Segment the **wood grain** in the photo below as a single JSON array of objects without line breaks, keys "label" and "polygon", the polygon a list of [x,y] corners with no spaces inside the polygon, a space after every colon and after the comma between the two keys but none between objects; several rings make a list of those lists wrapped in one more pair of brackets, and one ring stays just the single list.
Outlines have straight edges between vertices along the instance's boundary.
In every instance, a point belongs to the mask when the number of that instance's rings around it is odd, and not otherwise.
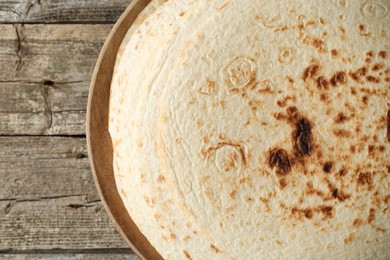
[{"label": "wood grain", "polygon": [[88,88],[94,65],[104,42],[113,25],[0,25],[0,31],[3,32],[0,41],[0,92],[0,135],[85,135],[85,115],[88,93]]},{"label": "wood grain", "polygon": [[67,197],[24,201],[0,201],[0,249],[24,250],[35,249],[50,249],[57,248],[68,249],[103,248],[127,248],[126,244],[120,236],[115,230],[111,221],[105,212],[101,202],[87,202],[84,196],[73,196]]},{"label": "wood grain", "polygon": [[11,1],[0,1],[0,23],[114,23],[119,17],[131,2],[131,0],[56,0],[15,0]]},{"label": "wood grain", "polygon": [[16,137],[12,138],[6,137],[0,137],[0,174],[1,178],[0,187],[0,200],[34,200],[70,196],[84,196],[86,201],[95,201],[99,200],[93,181],[89,165],[85,138],[65,137]]},{"label": "wood grain", "polygon": [[85,142],[85,138],[35,137],[0,137],[0,175],[3,179],[0,183],[0,251],[12,250],[51,249],[55,248],[68,249],[113,248],[127,248],[126,244],[115,230],[111,220],[107,216],[97,195],[92,181],[88,163]]},{"label": "wood grain", "polygon": [[61,251],[57,251],[57,253],[51,253],[49,252],[45,254],[34,253],[28,254],[5,254],[1,255],[1,259],[6,259],[4,260],[12,259],[12,260],[16,258],[16,256],[18,260],[114,260],[118,259],[129,260],[136,260],[141,259],[134,254],[128,254],[130,253],[125,254],[111,253],[78,253],[80,254],[65,253]]}]

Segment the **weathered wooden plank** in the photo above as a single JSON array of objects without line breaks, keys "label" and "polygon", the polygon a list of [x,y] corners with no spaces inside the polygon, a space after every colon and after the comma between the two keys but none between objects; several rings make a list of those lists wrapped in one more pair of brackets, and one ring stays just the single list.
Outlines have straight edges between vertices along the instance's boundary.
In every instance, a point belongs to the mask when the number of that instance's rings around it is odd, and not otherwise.
[{"label": "weathered wooden plank", "polygon": [[10,259],[27,260],[117,260],[121,259],[126,260],[139,260],[140,258],[135,255],[131,253],[125,254],[110,253],[106,253],[100,254],[102,253],[90,254],[89,253],[83,254],[52,254],[48,253],[46,254],[6,254],[0,255],[0,258],[6,260]]},{"label": "weathered wooden plank", "polygon": [[0,250],[10,250],[53,249],[53,248],[70,249],[109,248],[126,248],[125,242],[116,231],[113,225],[100,202],[86,202],[84,196],[74,196],[70,197],[43,199],[35,201],[0,201]]},{"label": "weathered wooden plank", "polygon": [[84,196],[86,201],[95,201],[99,199],[97,194],[95,188],[89,165],[85,138],[63,137],[0,137],[0,200],[35,200],[43,198],[59,197],[79,195]]},{"label": "weathered wooden plank", "polygon": [[56,0],[15,0],[11,1],[0,1],[0,23],[82,23],[111,23],[115,22],[129,4],[130,4],[131,0]]},{"label": "weathered wooden plank", "polygon": [[102,45],[112,26],[110,25],[0,25],[0,135],[85,135],[85,113],[87,101],[89,83],[94,66]]},{"label": "weathered wooden plank", "polygon": [[111,24],[101,25],[35,25],[0,25],[1,39],[0,44],[0,81],[17,81],[40,82],[44,80],[50,80],[56,82],[68,82],[81,81],[85,80],[89,81],[92,71],[101,48],[112,26]]},{"label": "weathered wooden plank", "polygon": [[24,134],[35,135],[81,135],[85,134],[85,128],[86,106],[88,95],[88,87],[86,82],[80,82],[61,84],[54,86],[49,86],[42,83],[36,83],[20,82],[12,83],[4,82],[0,84],[0,135]]},{"label": "weathered wooden plank", "polygon": [[12,250],[51,249],[55,248],[68,249],[103,248],[126,248],[126,245],[118,234],[103,208],[95,189],[88,163],[85,138],[65,137],[0,137],[0,243],[0,251]]}]

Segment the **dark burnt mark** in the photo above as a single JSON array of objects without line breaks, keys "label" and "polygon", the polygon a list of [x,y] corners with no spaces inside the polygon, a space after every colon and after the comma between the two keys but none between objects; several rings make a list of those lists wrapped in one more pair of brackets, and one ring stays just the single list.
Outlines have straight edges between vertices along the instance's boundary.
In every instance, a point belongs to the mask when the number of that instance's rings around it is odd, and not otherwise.
[{"label": "dark burnt mark", "polygon": [[373,51],[370,51],[366,53],[366,56],[371,57],[369,58],[373,57],[374,53]]},{"label": "dark burnt mark", "polygon": [[328,88],[329,83],[327,79],[325,77],[321,76],[319,78],[318,76],[316,83],[317,81],[317,88],[319,89],[323,89],[327,90]]},{"label": "dark burnt mark", "polygon": [[278,148],[274,149],[272,149],[269,154],[269,164],[271,168],[277,168],[276,173],[276,174],[280,176],[284,176],[288,174],[291,170],[291,166],[288,154],[285,150]]},{"label": "dark burnt mark", "polygon": [[359,30],[361,31],[365,31],[365,25],[361,24],[359,24]]},{"label": "dark burnt mark", "polygon": [[369,214],[367,218],[367,222],[370,223],[372,223],[375,219],[375,210],[374,208],[370,208],[369,210]]},{"label": "dark burnt mark", "polygon": [[374,83],[379,83],[380,82],[380,78],[378,77],[376,77],[369,75],[367,76],[366,77],[367,81]]},{"label": "dark burnt mark", "polygon": [[384,65],[380,63],[376,63],[378,64],[374,64],[372,67],[372,70],[375,71],[377,71],[383,68],[384,66]]},{"label": "dark burnt mark", "polygon": [[343,85],[347,83],[347,74],[345,72],[341,71],[337,72],[336,72],[330,80],[330,83],[333,85],[331,86]]},{"label": "dark burnt mark", "polygon": [[390,108],[387,112],[387,139],[389,143],[390,141]]},{"label": "dark burnt mark", "polygon": [[295,150],[301,154],[303,156],[305,156],[311,154],[312,150],[312,140],[311,125],[309,121],[305,118],[301,118],[300,120],[296,122],[295,126],[296,128],[293,134],[294,140],[294,144]]},{"label": "dark burnt mark", "polygon": [[372,173],[370,172],[363,172],[365,173],[360,173],[358,177],[358,180],[357,181],[359,185],[367,185],[371,186],[372,184]]},{"label": "dark burnt mark", "polygon": [[333,198],[337,199],[342,202],[351,197],[350,195],[344,193],[338,189],[337,188],[333,190],[331,195],[332,195]]},{"label": "dark burnt mark", "polygon": [[306,82],[308,78],[314,78],[312,77],[316,76],[320,69],[320,66],[317,64],[313,64],[306,68],[303,74],[302,78],[304,82]]},{"label": "dark burnt mark", "polygon": [[387,52],[385,51],[380,51],[378,54],[378,56],[382,58],[382,59],[386,59],[387,57]]},{"label": "dark burnt mark", "polygon": [[344,113],[340,112],[334,119],[334,122],[338,124],[341,124],[348,120],[348,119],[347,115],[346,117]]},{"label": "dark burnt mark", "polygon": [[326,173],[330,173],[332,169],[333,165],[333,162],[329,162],[331,161],[327,162],[326,162],[323,167],[323,171]]}]

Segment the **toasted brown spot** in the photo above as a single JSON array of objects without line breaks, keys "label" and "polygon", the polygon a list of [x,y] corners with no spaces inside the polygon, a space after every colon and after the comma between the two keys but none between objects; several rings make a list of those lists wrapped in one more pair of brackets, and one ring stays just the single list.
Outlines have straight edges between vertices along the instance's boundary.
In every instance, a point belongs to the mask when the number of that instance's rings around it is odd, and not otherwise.
[{"label": "toasted brown spot", "polygon": [[384,59],[388,58],[387,57],[387,52],[385,51],[380,51],[378,54],[378,56]]},{"label": "toasted brown spot", "polygon": [[345,72],[341,71],[340,72],[336,72],[330,80],[330,84],[331,82],[332,86],[336,86],[340,84],[344,85],[345,84],[347,83],[347,74]]},{"label": "toasted brown spot", "polygon": [[313,64],[306,68],[304,72],[302,78],[304,82],[305,80],[305,83],[308,78],[313,78],[318,73],[320,69],[320,66],[316,64]]},{"label": "toasted brown spot", "polygon": [[235,199],[236,195],[237,190],[236,192],[236,190],[232,190],[229,194],[229,196],[233,199]]},{"label": "toasted brown spot", "polygon": [[344,113],[340,112],[336,117],[335,120],[334,118],[335,123],[339,124],[345,122],[348,118],[346,117]]},{"label": "toasted brown spot", "polygon": [[306,218],[307,218],[311,219],[313,216],[313,211],[310,209],[304,209],[303,212]]},{"label": "toasted brown spot", "polygon": [[317,78],[317,88],[322,89],[328,89],[328,86],[329,84],[326,78],[322,76],[321,76]]},{"label": "toasted brown spot", "polygon": [[369,210],[369,214],[367,220],[368,223],[372,223],[374,221],[375,217],[375,209],[371,208]]},{"label": "toasted brown spot", "polygon": [[221,253],[222,251],[214,245],[212,244],[210,244],[210,248],[212,249],[217,253]]},{"label": "toasted brown spot", "polygon": [[337,50],[336,49],[332,49],[331,52],[332,56],[336,57],[338,54]]},{"label": "toasted brown spot", "polygon": [[301,209],[299,209],[295,207],[294,206],[291,210],[291,213],[294,215],[302,215],[306,218],[311,219],[313,216],[313,210],[309,208]]},{"label": "toasted brown spot", "polygon": [[368,95],[367,97],[366,95],[362,97],[362,101],[366,106],[368,103]]},{"label": "toasted brown spot", "polygon": [[319,210],[323,213],[321,214],[324,214],[325,217],[329,218],[333,217],[333,207],[331,206],[320,206]]},{"label": "toasted brown spot", "polygon": [[345,245],[346,244],[350,244],[353,240],[353,235],[351,234],[346,238],[344,240]]},{"label": "toasted brown spot", "polygon": [[287,186],[287,182],[285,178],[283,178],[279,180],[279,184],[281,189],[285,188]]},{"label": "toasted brown spot", "polygon": [[334,135],[338,137],[347,138],[351,136],[351,132],[347,130],[341,129],[336,129],[334,130],[333,131]]},{"label": "toasted brown spot", "polygon": [[186,258],[190,260],[192,260],[192,258],[188,252],[189,251],[183,250],[183,252]]},{"label": "toasted brown spot", "polygon": [[366,53],[366,56],[371,57],[373,57],[374,53],[373,51],[370,51]]},{"label": "toasted brown spot", "polygon": [[357,81],[361,81],[360,80],[361,77],[366,75],[367,71],[367,68],[366,67],[362,67],[360,68],[356,71],[354,72],[350,72],[350,76],[351,76],[353,80]]},{"label": "toasted brown spot", "polygon": [[380,78],[379,77],[375,77],[370,75],[368,76],[366,76],[367,81],[374,83],[379,83],[380,82]]},{"label": "toasted brown spot", "polygon": [[161,182],[165,182],[165,177],[163,175],[159,175],[157,179],[157,181],[161,183]]},{"label": "toasted brown spot", "polygon": [[272,149],[269,153],[269,164],[271,168],[277,168],[276,173],[277,175],[284,176],[288,174],[291,170],[290,160],[286,151],[282,149],[278,148],[274,149]]},{"label": "toasted brown spot", "polygon": [[246,198],[245,197],[245,201],[248,203],[250,203],[254,202],[254,199],[250,197]]},{"label": "toasted brown spot", "polygon": [[390,143],[390,108],[387,112],[387,139]]},{"label": "toasted brown spot", "polygon": [[339,175],[343,177],[344,176],[347,174],[347,170],[343,168],[344,169],[340,169],[338,173]]},{"label": "toasted brown spot", "polygon": [[328,99],[328,95],[324,93],[321,93],[320,98],[321,101],[326,102]]},{"label": "toasted brown spot", "polygon": [[323,171],[327,173],[330,173],[332,169],[333,165],[333,162],[326,162],[323,167]]},{"label": "toasted brown spot", "polygon": [[363,224],[363,221],[360,219],[358,218],[353,221],[353,226],[357,228]]},{"label": "toasted brown spot", "polygon": [[358,184],[363,185],[371,185],[372,183],[372,173],[370,172],[363,172],[365,173],[360,173],[358,177],[358,181],[357,179]]},{"label": "toasted brown spot", "polygon": [[377,63],[378,64],[374,64],[372,67],[372,70],[375,71],[382,69],[384,66],[383,64]]},{"label": "toasted brown spot", "polygon": [[179,16],[181,16],[181,17],[185,15],[185,12],[184,11],[180,13]]},{"label": "toasted brown spot", "polygon": [[364,31],[365,29],[365,25],[361,24],[359,24],[359,29],[360,31]]},{"label": "toasted brown spot", "polygon": [[336,189],[333,190],[331,196],[332,194],[332,197],[339,200],[339,201],[343,201],[350,198],[351,196],[347,194],[343,193],[343,192],[336,188]]},{"label": "toasted brown spot", "polygon": [[278,106],[281,107],[285,107],[286,105],[286,101],[284,100],[278,100],[277,103]]}]

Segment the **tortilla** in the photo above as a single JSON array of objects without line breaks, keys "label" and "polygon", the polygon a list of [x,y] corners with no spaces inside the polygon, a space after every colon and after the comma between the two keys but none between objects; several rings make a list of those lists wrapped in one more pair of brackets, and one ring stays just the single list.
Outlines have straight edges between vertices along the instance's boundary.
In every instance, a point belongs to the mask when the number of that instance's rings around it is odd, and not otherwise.
[{"label": "tortilla", "polygon": [[172,0],[155,5],[146,12],[129,32],[119,51],[111,88],[109,128],[114,147],[114,170],[118,190],[131,217],[150,242],[165,259],[300,259],[304,258],[327,259],[385,259],[390,257],[390,173],[390,103],[389,99],[390,83],[389,54],[390,32],[389,1],[340,0],[336,1],[195,0],[191,1]]}]

